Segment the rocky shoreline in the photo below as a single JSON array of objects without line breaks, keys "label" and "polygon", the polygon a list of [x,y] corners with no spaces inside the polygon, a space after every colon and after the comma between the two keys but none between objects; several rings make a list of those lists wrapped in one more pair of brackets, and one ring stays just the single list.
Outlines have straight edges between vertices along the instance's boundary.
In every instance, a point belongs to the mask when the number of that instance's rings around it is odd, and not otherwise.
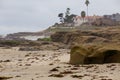
[{"label": "rocky shoreline", "polygon": [[[98,52],[103,54],[105,49],[109,49],[108,51],[112,49],[118,50],[120,49],[119,42],[120,28],[105,28],[101,29],[87,31],[85,31],[79,30],[81,31],[65,32],[58,32],[52,35],[50,39],[40,39],[36,41],[25,40],[21,41],[15,40],[11,40],[3,41],[5,40],[0,41],[0,80],[67,80],[65,79],[74,80],[119,80],[120,78],[119,73],[120,75],[120,63],[116,63],[112,62],[113,63],[97,64],[78,64],[74,65],[70,64],[70,59],[72,52],[75,54],[84,55],[86,49],[86,54],[90,53],[90,54],[97,54],[93,51],[98,51]],[[100,56],[100,60],[104,59],[104,55],[97,56],[96,60],[93,55],[94,61],[97,61]],[[71,51],[71,47],[73,49],[76,46],[82,46],[84,47],[79,49]],[[78,60],[82,60],[74,56],[73,62],[74,62],[76,58]],[[87,59],[91,61],[91,57],[91,55],[87,55],[85,57],[90,57],[90,59]],[[111,60],[111,59],[110,55],[107,55],[109,59],[107,60]],[[119,50],[118,52],[117,50],[118,54],[119,56]]]}]

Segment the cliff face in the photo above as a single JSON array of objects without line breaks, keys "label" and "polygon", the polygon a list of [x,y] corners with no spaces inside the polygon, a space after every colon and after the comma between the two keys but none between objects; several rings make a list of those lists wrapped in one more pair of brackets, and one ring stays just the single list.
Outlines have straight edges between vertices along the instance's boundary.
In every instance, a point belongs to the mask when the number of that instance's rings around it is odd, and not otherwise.
[{"label": "cliff face", "polygon": [[42,35],[42,37],[45,36],[49,36],[49,34],[44,31],[40,31],[42,32],[21,32],[10,34],[9,34],[4,38],[10,40],[23,39],[36,38],[41,38]]},{"label": "cliff face", "polygon": [[36,33],[38,32],[17,32],[19,33],[8,34],[7,37],[16,37],[27,36],[32,35],[30,36],[38,35],[42,35],[42,33],[40,32]]},{"label": "cliff face", "polygon": [[91,43],[104,43],[115,42],[119,42],[120,40],[119,35],[120,37],[120,28],[101,28],[103,29],[96,30],[82,31],[68,32],[58,32],[52,35],[51,37],[53,41],[57,42],[61,42],[67,44],[76,44]]}]

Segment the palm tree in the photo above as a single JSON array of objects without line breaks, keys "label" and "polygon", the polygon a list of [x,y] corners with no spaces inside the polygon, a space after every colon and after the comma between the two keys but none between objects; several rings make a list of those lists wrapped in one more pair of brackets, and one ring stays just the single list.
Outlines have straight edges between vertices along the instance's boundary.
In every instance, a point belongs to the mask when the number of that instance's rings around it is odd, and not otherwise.
[{"label": "palm tree", "polygon": [[60,22],[63,23],[64,23],[64,20],[63,15],[64,17],[63,13],[59,13],[58,16],[60,18]]},{"label": "palm tree", "polygon": [[67,8],[66,11],[65,15],[66,13],[66,16],[69,16],[70,12],[70,8]]},{"label": "palm tree", "polygon": [[88,15],[88,5],[90,4],[89,0],[86,0],[85,5],[86,3],[87,9],[87,17]]},{"label": "palm tree", "polygon": [[67,19],[69,17],[70,13],[70,8],[67,8],[65,14],[65,18]]},{"label": "palm tree", "polygon": [[84,19],[86,15],[85,11],[82,11],[81,14],[82,19],[83,17],[83,21],[84,23]]}]

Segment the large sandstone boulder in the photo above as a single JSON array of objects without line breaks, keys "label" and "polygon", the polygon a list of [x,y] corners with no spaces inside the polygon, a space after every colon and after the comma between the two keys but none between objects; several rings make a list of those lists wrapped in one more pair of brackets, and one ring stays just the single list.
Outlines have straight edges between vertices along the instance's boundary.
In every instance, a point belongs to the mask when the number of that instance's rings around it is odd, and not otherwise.
[{"label": "large sandstone boulder", "polygon": [[72,48],[71,51],[70,56],[71,54],[70,59],[70,63],[73,64],[84,64],[84,60],[85,60],[89,53],[87,49],[84,48],[79,46],[76,46]]},{"label": "large sandstone boulder", "polygon": [[73,64],[96,64],[111,63],[120,63],[120,47],[115,47],[105,46],[101,46],[97,47],[99,46],[93,46],[89,47],[85,46],[87,47],[83,46],[85,47],[76,46],[71,49],[70,58],[70,63]]}]

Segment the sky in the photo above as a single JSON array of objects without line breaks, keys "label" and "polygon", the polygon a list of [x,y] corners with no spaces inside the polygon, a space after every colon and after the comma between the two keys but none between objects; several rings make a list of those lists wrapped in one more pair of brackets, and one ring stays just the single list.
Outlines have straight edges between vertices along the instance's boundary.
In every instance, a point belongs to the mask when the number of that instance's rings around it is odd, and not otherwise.
[{"label": "sky", "polygon": [[[64,13],[66,10],[66,8],[70,8],[72,10],[70,11],[73,15],[74,14],[80,15],[81,11],[86,11],[85,0],[0,0],[0,34],[5,34],[19,32],[31,32],[40,31],[45,29],[53,25],[54,23],[59,22],[58,14],[60,13]],[[101,15],[108,14],[119,13],[120,11],[120,0],[88,0],[90,1],[89,10],[89,15]]]}]

